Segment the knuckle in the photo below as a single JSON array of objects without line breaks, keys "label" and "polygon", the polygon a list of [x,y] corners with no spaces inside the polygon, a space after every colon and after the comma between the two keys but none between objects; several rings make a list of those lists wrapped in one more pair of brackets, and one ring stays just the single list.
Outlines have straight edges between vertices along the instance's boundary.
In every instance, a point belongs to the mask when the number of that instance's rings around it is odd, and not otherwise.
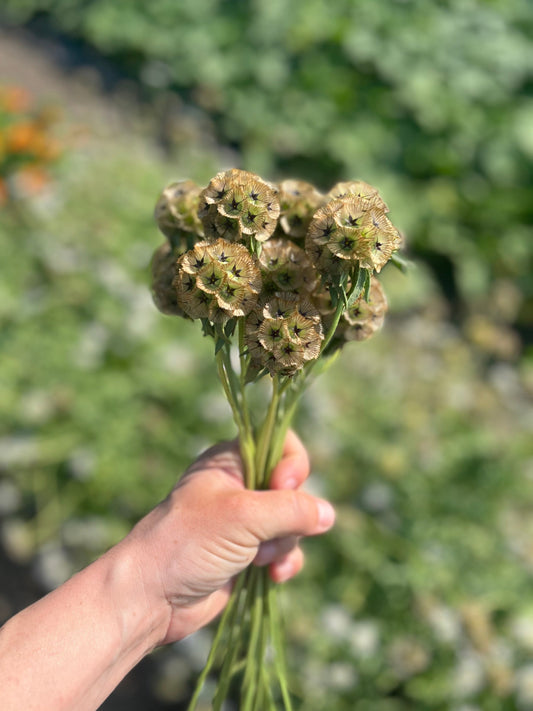
[{"label": "knuckle", "polygon": [[305,493],[294,491],[289,491],[287,494],[288,509],[295,526],[303,528],[307,528],[314,525],[316,517],[316,513],[314,513],[315,507],[311,506],[309,497]]}]

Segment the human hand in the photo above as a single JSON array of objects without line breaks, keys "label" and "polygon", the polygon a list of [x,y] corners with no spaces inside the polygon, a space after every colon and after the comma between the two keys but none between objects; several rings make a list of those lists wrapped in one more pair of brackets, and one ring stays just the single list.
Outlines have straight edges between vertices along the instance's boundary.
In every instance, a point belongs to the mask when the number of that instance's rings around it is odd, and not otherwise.
[{"label": "human hand", "polygon": [[236,443],[221,443],[204,452],[188,470],[167,498],[137,524],[124,542],[134,544],[143,590],[151,610],[163,606],[168,610],[168,624],[161,634],[160,644],[170,643],[186,636],[207,623],[223,609],[230,595],[233,578],[252,562],[258,565],[269,565],[269,572],[275,583],[287,580],[299,571],[303,564],[303,554],[298,544],[299,537],[323,533],[334,524],[334,511],[329,503],[298,490],[309,474],[309,463],[306,451],[296,435],[290,431],[287,437],[282,458],[273,472],[270,491],[251,491],[244,488],[241,457]]}]

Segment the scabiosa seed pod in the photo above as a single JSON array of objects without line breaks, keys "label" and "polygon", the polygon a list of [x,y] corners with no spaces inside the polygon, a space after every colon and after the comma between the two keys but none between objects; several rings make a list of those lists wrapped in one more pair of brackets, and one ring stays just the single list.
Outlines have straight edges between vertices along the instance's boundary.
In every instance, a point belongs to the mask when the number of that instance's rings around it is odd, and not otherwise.
[{"label": "scabiosa seed pod", "polygon": [[172,183],[163,190],[156,204],[154,211],[154,216],[160,231],[175,245],[188,235],[203,236],[202,222],[198,216],[199,198],[202,189],[191,180],[186,180]]},{"label": "scabiosa seed pod", "polygon": [[401,246],[402,241],[400,233],[384,213],[372,207],[366,214],[366,219],[363,229],[369,241],[369,247],[365,256],[361,261],[361,266],[367,268],[372,269],[379,273],[391,257],[394,252],[398,250]]},{"label": "scabiosa seed pod", "polygon": [[381,197],[377,189],[364,181],[357,180],[351,181],[340,182],[334,185],[326,196],[331,199],[335,199],[344,198],[348,196],[353,196],[359,198],[363,205],[365,210],[375,207],[386,213],[389,211],[388,207]]},{"label": "scabiosa seed pod", "polygon": [[151,287],[153,300],[158,309],[165,314],[186,317],[185,313],[178,304],[176,291],[173,285],[176,262],[179,256],[169,243],[165,242],[154,252],[151,263],[152,281]]},{"label": "scabiosa seed pod", "polygon": [[223,238],[229,241],[238,242],[253,237],[260,242],[266,241],[273,233],[276,227],[280,211],[279,201],[274,188],[255,174],[242,170],[232,169],[217,174],[202,192],[200,198],[199,215],[202,221],[206,238],[211,239]]},{"label": "scabiosa seed pod", "polygon": [[388,306],[384,291],[380,283],[376,277],[371,278],[369,293],[366,300],[363,293],[344,313],[339,324],[338,332],[348,341],[362,341],[368,339],[378,330],[382,327]]},{"label": "scabiosa seed pod", "polygon": [[263,293],[286,292],[293,292],[307,295],[313,291],[317,282],[317,273],[306,252],[291,241],[286,239],[272,238],[264,243],[259,258],[259,264],[263,281]]},{"label": "scabiosa seed pod", "polygon": [[[357,265],[379,272],[395,250],[399,248],[401,240],[399,233],[386,216],[383,211],[375,207],[368,208],[364,199],[350,194],[340,198],[334,198],[316,211],[310,224],[306,239],[306,249],[318,270],[330,281],[339,273],[349,272]],[[346,265],[339,264],[337,260],[344,260]],[[329,257],[328,252],[335,256],[333,260]]]},{"label": "scabiosa seed pod", "polygon": [[267,368],[272,375],[278,374],[292,376],[308,362],[319,357],[323,333],[319,312],[309,300],[300,298],[297,294],[279,294],[267,299],[247,317],[245,324],[245,342],[251,356],[252,366],[258,369]]},{"label": "scabiosa seed pod", "polygon": [[314,213],[324,201],[324,196],[310,183],[299,180],[284,180],[278,186],[278,197],[280,205],[280,217],[278,230],[294,240],[304,240],[308,227]]},{"label": "scabiosa seed pod", "polygon": [[318,271],[322,274],[326,281],[334,281],[336,277],[344,272],[348,273],[366,257],[371,245],[371,241],[363,227],[365,220],[365,213],[358,198],[348,196],[344,198],[332,200],[316,211],[310,224],[306,239],[306,251],[313,261]]},{"label": "scabiosa seed pod", "polygon": [[199,242],[190,250],[181,256],[177,263],[177,272],[173,283],[176,290],[178,305],[192,318],[207,318],[214,322],[223,322],[232,317],[246,316],[257,302],[262,285],[260,270],[245,246],[219,239],[212,243],[205,241]]}]

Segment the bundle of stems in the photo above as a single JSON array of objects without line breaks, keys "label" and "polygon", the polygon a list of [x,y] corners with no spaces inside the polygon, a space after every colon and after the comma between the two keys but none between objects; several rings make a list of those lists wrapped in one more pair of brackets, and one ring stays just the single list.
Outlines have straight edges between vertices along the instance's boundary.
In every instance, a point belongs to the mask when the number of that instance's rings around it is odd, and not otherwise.
[{"label": "bundle of stems", "polygon": [[[207,677],[215,670],[219,669],[218,682],[212,705],[213,711],[221,711],[230,691],[233,681],[240,677],[240,711],[267,711],[279,709],[277,695],[285,711],[292,711],[285,654],[284,630],[277,587],[269,577],[267,568],[252,565],[242,572],[236,580],[227,606],[219,622],[206,664],[197,682],[188,710],[195,710]],[[319,361],[313,361],[295,377],[275,375],[271,378],[270,398],[263,421],[256,425],[249,405],[247,376],[249,358],[244,347],[244,329],[242,320],[239,324],[239,370],[234,369],[230,341],[219,331],[219,347],[216,358],[219,377],[231,409],[237,429],[247,489],[269,489],[271,473],[281,457],[285,437],[294,417],[299,401],[307,386],[312,371],[315,376],[329,367],[339,354],[339,350]],[[332,324],[331,337],[337,327]],[[343,310],[339,307],[339,318]],[[327,337],[324,346],[328,345]]]}]

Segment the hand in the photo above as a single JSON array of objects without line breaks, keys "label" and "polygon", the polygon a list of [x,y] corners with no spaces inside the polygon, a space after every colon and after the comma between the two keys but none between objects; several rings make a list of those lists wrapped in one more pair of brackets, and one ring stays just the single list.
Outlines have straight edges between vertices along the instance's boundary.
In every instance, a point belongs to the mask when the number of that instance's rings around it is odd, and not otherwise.
[{"label": "hand", "polygon": [[186,636],[207,623],[223,609],[229,597],[234,577],[252,562],[258,565],[268,565],[272,579],[277,582],[287,580],[299,571],[303,564],[303,554],[297,543],[300,536],[319,534],[329,529],[334,523],[334,512],[331,504],[298,490],[309,474],[309,463],[305,449],[294,433],[288,433],[282,458],[273,472],[270,491],[251,491],[244,488],[242,475],[243,467],[237,443],[223,443],[209,449],[190,467],[168,497],[139,523],[123,543],[133,542],[145,594],[152,609],[162,605],[168,608],[168,625],[161,637],[161,644],[170,643]]}]

